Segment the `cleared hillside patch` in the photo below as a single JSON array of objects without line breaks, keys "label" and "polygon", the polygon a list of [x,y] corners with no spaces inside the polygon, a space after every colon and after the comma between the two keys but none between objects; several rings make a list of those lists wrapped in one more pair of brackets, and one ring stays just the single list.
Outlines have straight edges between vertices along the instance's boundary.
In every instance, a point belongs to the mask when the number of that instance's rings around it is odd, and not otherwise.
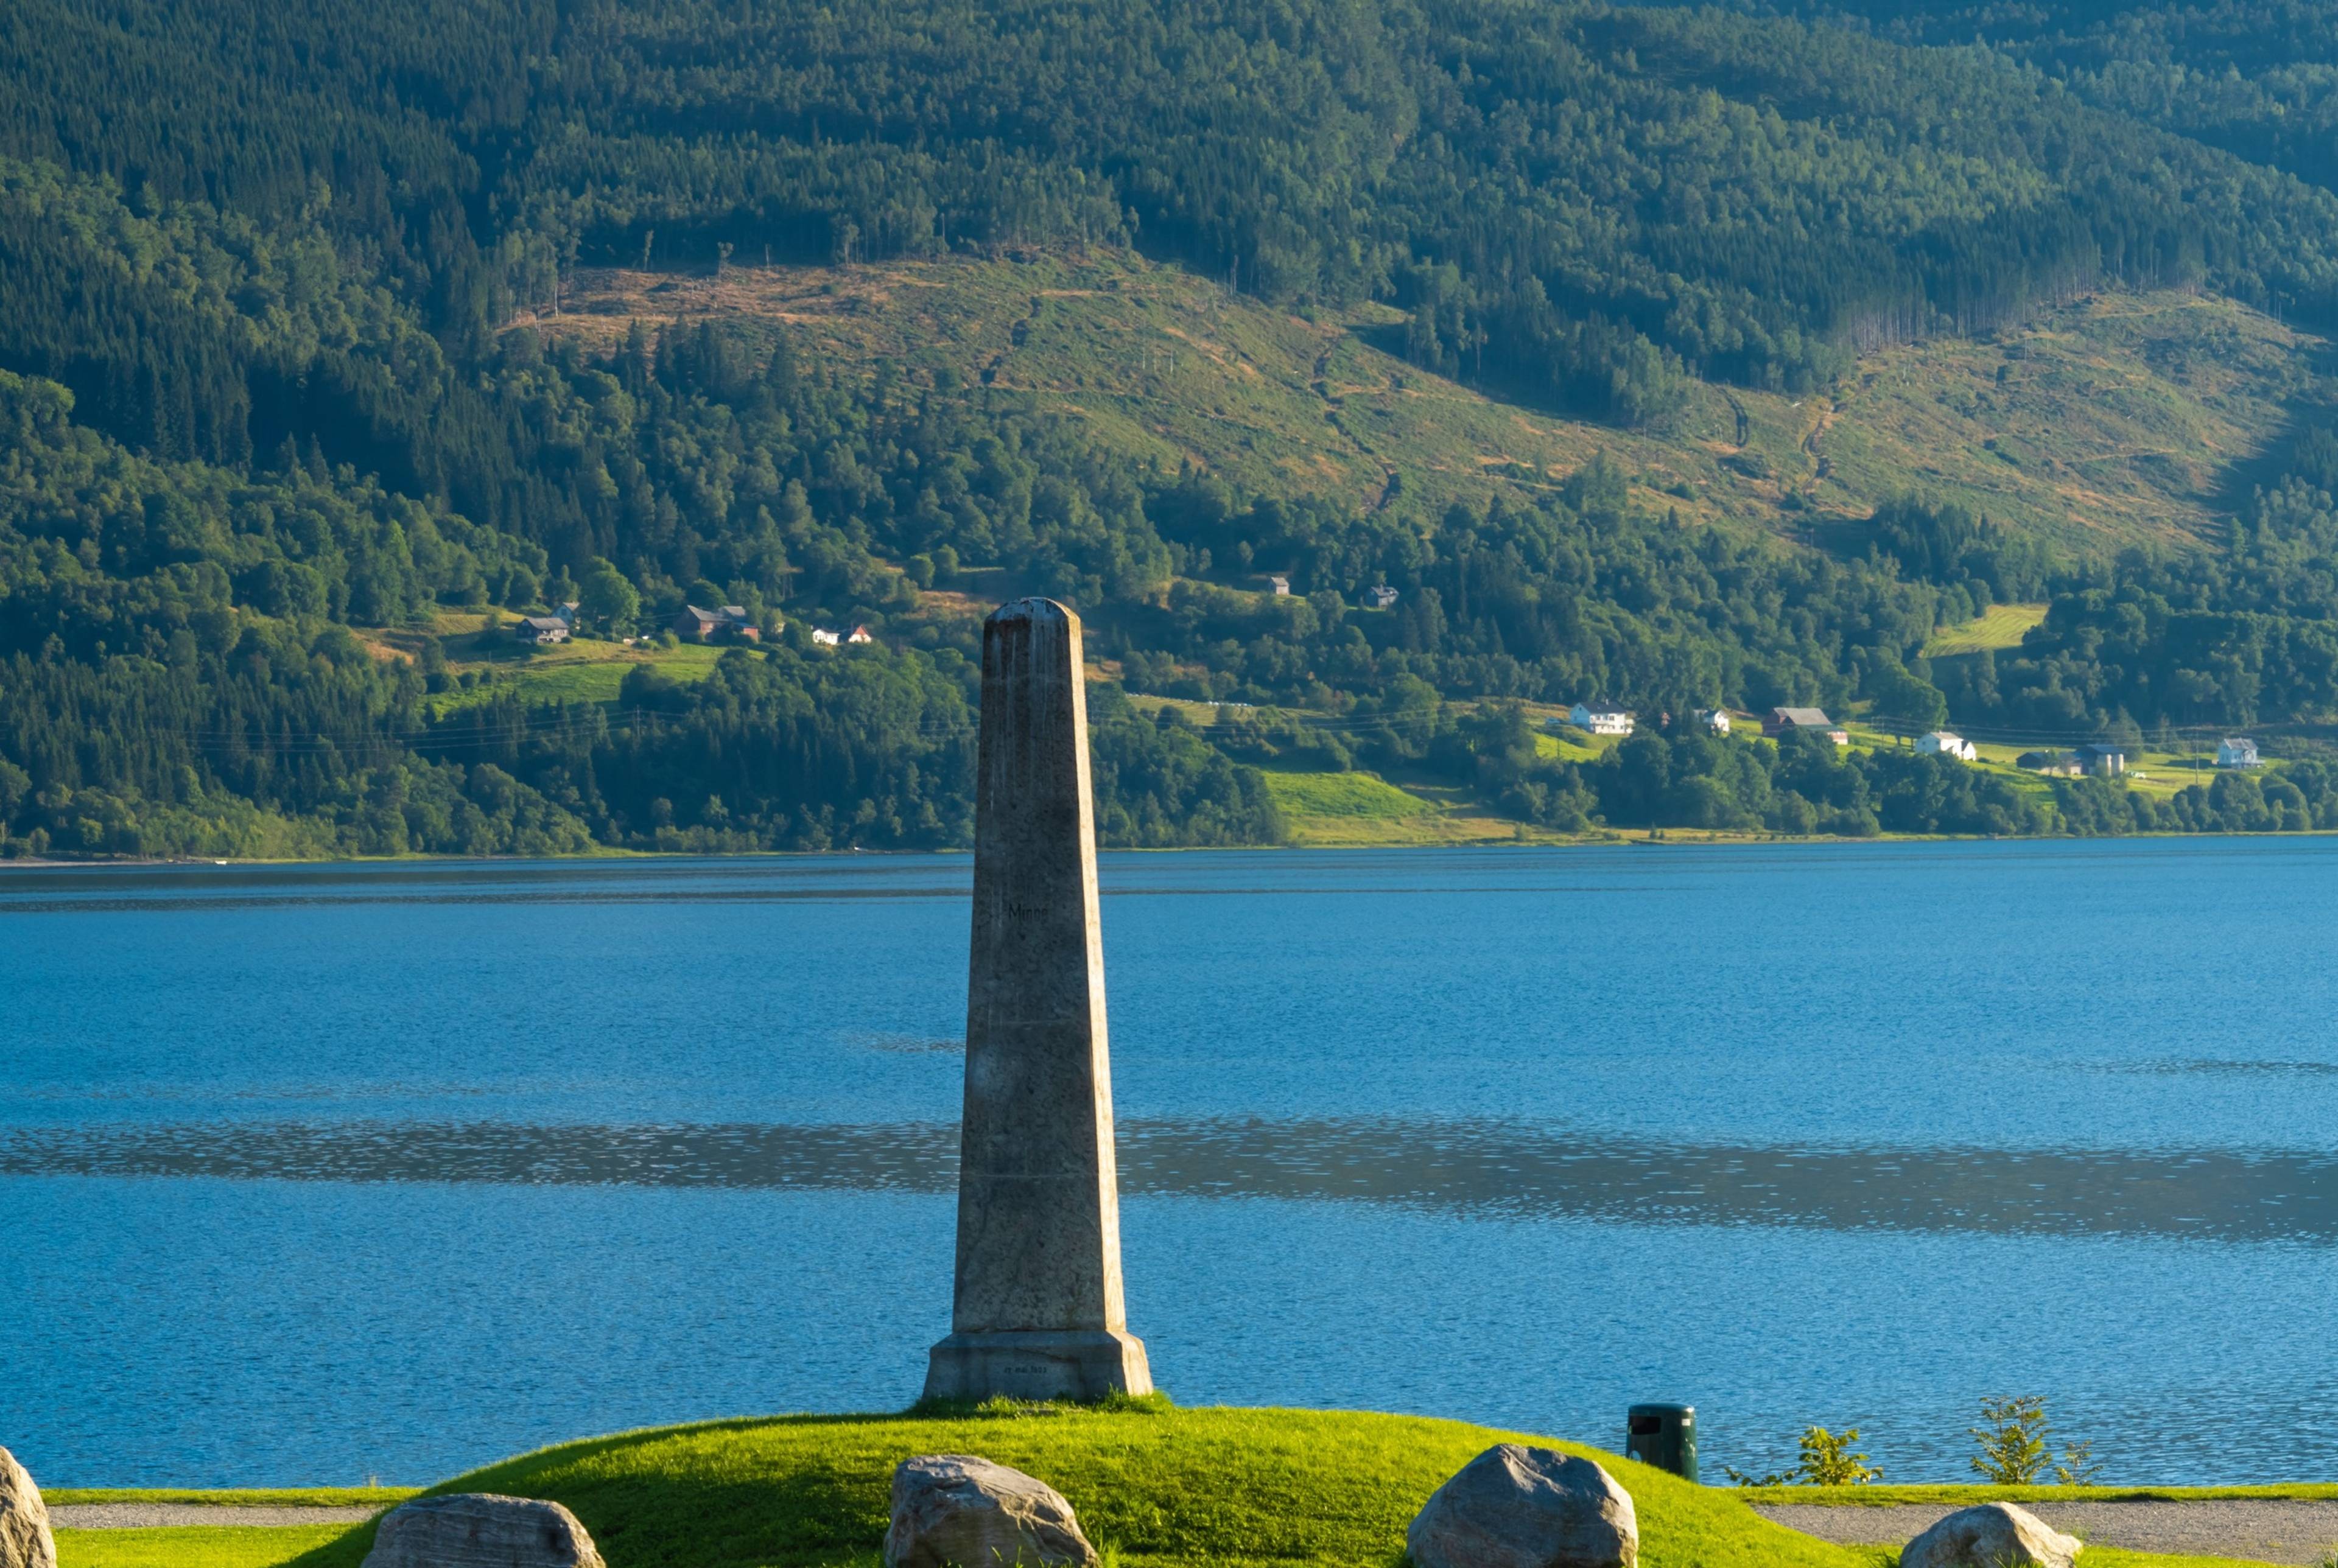
[{"label": "cleared hillside patch", "polygon": [[1923,646],[1925,655],[1937,658],[2017,648],[2029,631],[2043,622],[2048,607],[2042,604],[1995,604],[1975,620],[1937,630]]},{"label": "cleared hillside patch", "polygon": [[2078,549],[2183,544],[2211,535],[2235,472],[2281,439],[2300,403],[2320,397],[2311,374],[2319,342],[2230,301],[2183,293],[2107,294],[2043,316],[2033,327],[1989,339],[1927,342],[1873,354],[1833,393],[1798,397],[1693,384],[1685,407],[1661,429],[1621,430],[1503,401],[1395,358],[1396,313],[1370,306],[1346,317],[1295,315],[1127,252],[1097,251],[838,268],[729,268],[718,276],[614,270],[581,271],[565,313],[532,321],[539,330],[614,348],[637,321],[653,332],[674,319],[727,321],[750,331],[786,326],[830,363],[897,369],[935,395],[1022,398],[1168,474],[1190,464],[1258,494],[1333,495],[1367,509],[1401,504],[1433,515],[1452,501],[1547,492],[1603,449],[1623,466],[1644,507],[1857,546],[1855,523],[1903,493],[1960,504],[2025,533]]}]

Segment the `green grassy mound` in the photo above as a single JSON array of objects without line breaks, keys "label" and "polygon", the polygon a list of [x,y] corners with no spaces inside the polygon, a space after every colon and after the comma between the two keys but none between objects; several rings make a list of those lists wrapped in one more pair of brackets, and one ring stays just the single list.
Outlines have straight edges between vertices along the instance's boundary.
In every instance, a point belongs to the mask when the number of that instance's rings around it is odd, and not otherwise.
[{"label": "green grassy mound", "polygon": [[[1395,1564],[1411,1516],[1437,1485],[1485,1447],[1505,1439],[1547,1443],[1456,1422],[1380,1415],[1277,1410],[1142,1408],[1113,1411],[1058,1410],[940,1417],[800,1416],[654,1430],[561,1446],[459,1477],[435,1491],[488,1491],[557,1499],[579,1514],[614,1568],[791,1568],[875,1563],[886,1526],[890,1474],[900,1460],[921,1452],[973,1452],[1037,1475],[1067,1494],[1090,1535],[1121,1564]],[[1647,1568],[1860,1568],[1881,1558],[1822,1544],[1762,1520],[1734,1496],[1576,1445],[1560,1446],[1602,1462],[1635,1496]],[[357,1564],[371,1543],[370,1525],[298,1560],[303,1568]]]},{"label": "green grassy mound", "polygon": [[[559,1500],[582,1518],[613,1568],[873,1568],[879,1560],[892,1467],[915,1453],[974,1452],[1038,1475],[1066,1494],[1113,1568],[1164,1565],[1397,1568],[1408,1524],[1429,1494],[1484,1447],[1507,1439],[1559,1447],[1605,1465],[1635,1498],[1645,1568],[1888,1568],[1895,1550],[1832,1546],[1762,1519],[1736,1490],[1697,1486],[1596,1449],[1454,1422],[1365,1413],[1173,1408],[1147,1404],[1113,1410],[1039,1408],[931,1416],[795,1416],[656,1429],[563,1445],[452,1479],[433,1491],[487,1491]],[[356,1568],[372,1544],[374,1525],[317,1529],[172,1529],[61,1532],[62,1568]],[[2217,1568],[2214,1560],[2161,1558],[2100,1549],[2088,1553],[2089,1568]],[[1790,1489],[1779,1500],[1822,1501],[1812,1489]]]}]

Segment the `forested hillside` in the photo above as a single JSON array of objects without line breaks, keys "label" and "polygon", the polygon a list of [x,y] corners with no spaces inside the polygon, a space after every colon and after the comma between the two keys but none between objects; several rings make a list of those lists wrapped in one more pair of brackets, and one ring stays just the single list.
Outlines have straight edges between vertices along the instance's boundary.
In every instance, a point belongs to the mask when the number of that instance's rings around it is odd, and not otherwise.
[{"label": "forested hillside", "polygon": [[[1285,829],[1259,767],[1371,768],[1449,782],[1520,821],[1942,831],[2296,825],[2304,818],[1940,803],[1879,814],[1852,785],[1764,752],[1684,797],[1518,749],[1515,704],[1602,696],[1655,713],[1797,701],[2073,740],[2174,726],[2304,727],[2338,718],[2338,455],[2318,334],[2338,325],[2338,224],[2317,71],[2271,69],[2308,14],[2232,8],[2207,23],[1904,5],[1763,15],[1577,4],[773,4],[28,0],[0,24],[0,851],[296,854],[939,846],[965,841],[975,616],[1008,592],[1064,596],[1093,628],[1101,824],[1115,843],[1272,843]],[[1935,632],[2015,601],[2052,606],[2020,646],[1930,664]],[[716,659],[652,642],[685,605],[735,605],[768,636]],[[589,642],[535,657],[499,625],[575,599]],[[1167,697],[1275,710],[1199,729]],[[808,632],[853,624],[874,641],[831,649]]]}]

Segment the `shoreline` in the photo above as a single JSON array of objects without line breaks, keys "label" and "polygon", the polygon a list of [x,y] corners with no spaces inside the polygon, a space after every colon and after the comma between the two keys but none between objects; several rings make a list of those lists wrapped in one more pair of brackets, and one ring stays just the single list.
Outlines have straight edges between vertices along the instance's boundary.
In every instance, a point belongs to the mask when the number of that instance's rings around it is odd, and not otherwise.
[{"label": "shoreline", "polygon": [[[1504,852],[1528,849],[1842,848],[1946,844],[2040,845],[2089,843],[2262,841],[2315,841],[2338,838],[2338,828],[2186,833],[2165,831],[2102,835],[2044,834],[2033,835],[1879,834],[1863,837],[1824,835],[1794,836],[1694,829],[1618,830],[1581,836],[1536,835],[1505,838],[1386,840],[1243,845],[1098,846],[1098,856],[1218,854],[1314,854],[1426,851]],[[694,852],[609,848],[576,855],[447,855],[355,856],[316,858],[253,858],[93,857],[72,858],[23,857],[0,860],[0,877],[17,870],[371,867],[399,866],[588,865],[596,862],[802,860],[972,857],[970,847]]]}]

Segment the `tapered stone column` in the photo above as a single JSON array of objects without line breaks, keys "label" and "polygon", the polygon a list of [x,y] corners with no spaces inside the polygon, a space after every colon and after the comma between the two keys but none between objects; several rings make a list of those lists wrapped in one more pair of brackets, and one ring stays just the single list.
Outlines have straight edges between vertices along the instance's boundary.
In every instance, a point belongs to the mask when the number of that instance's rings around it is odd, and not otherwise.
[{"label": "tapered stone column", "polygon": [[1064,605],[1034,597],[1005,604],[985,622],[968,1008],[952,1334],[932,1348],[925,1395],[928,1399],[1097,1398],[1114,1391],[1151,1391],[1144,1345],[1125,1332],[1110,1077],[1079,620]]}]

